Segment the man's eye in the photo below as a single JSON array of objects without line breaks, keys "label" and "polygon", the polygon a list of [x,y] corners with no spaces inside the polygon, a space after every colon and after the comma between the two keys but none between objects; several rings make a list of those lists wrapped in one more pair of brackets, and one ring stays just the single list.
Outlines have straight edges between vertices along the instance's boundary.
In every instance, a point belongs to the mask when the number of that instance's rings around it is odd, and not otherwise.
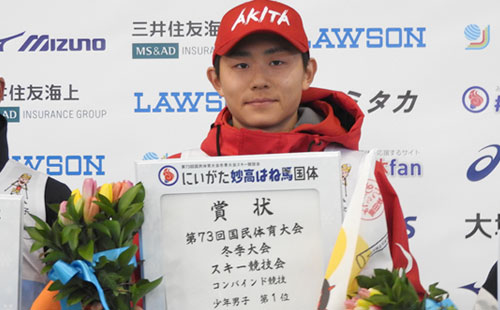
[{"label": "man's eye", "polygon": [[275,66],[283,64],[284,62],[280,60],[274,60],[270,62],[270,65]]},{"label": "man's eye", "polygon": [[248,64],[244,63],[240,63],[236,65],[235,64],[235,68],[244,69],[248,68]]}]

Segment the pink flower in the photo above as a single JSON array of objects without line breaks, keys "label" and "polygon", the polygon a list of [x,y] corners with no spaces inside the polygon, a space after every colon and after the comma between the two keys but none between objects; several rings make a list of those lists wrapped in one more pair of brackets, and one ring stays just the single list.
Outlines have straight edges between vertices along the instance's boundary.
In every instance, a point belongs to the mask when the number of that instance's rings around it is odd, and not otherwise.
[{"label": "pink flower", "polygon": [[370,291],[368,289],[364,288],[361,288],[358,290],[358,294],[360,298],[366,298],[370,297]]},{"label": "pink flower", "polygon": [[93,197],[89,199],[89,204],[87,208],[87,203],[85,204],[83,212],[84,222],[87,224],[91,224],[94,220],[95,214],[99,213],[100,209],[98,205],[92,202],[99,200],[95,197]]},{"label": "pink flower", "polygon": [[84,212],[89,210],[92,200],[92,198],[96,193],[97,182],[94,179],[90,178],[86,178],[83,183],[82,190],[82,196],[84,200]]},{"label": "pink flower", "polygon": [[350,299],[346,299],[348,300],[344,301],[345,309],[349,310],[353,310],[357,305],[357,303],[356,303],[359,298],[358,297],[354,297]]},{"label": "pink flower", "polygon": [[83,183],[82,192],[82,197],[86,200],[89,198],[94,196],[96,192],[97,183],[94,179],[90,178],[86,178]]},{"label": "pink flower", "polygon": [[73,223],[71,220],[63,216],[67,211],[67,201],[62,201],[60,204],[59,208],[58,217],[59,222],[63,225],[68,225]]}]

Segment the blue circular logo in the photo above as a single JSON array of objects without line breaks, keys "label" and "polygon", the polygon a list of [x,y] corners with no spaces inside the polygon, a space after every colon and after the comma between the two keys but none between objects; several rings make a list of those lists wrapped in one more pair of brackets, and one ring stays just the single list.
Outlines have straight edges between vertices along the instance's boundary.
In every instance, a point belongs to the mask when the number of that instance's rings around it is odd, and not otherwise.
[{"label": "blue circular logo", "polygon": [[464,93],[462,99],[463,106],[470,112],[477,113],[481,112],[485,110],[489,103],[489,96],[487,92],[482,87],[474,86],[467,89]]},{"label": "blue circular logo", "polygon": [[159,157],[156,153],[152,152],[148,152],[143,156],[143,160],[158,160],[159,158]]},{"label": "blue circular logo", "polygon": [[172,166],[168,165],[167,166],[163,166],[160,170],[158,176],[161,183],[166,186],[170,186],[174,185],[178,181],[179,175],[179,174],[176,168]]},{"label": "blue circular logo", "polygon": [[479,38],[481,34],[481,30],[478,25],[474,24],[471,24],[467,26],[466,27],[464,31],[464,32],[466,39],[470,41],[474,41],[478,39]]}]

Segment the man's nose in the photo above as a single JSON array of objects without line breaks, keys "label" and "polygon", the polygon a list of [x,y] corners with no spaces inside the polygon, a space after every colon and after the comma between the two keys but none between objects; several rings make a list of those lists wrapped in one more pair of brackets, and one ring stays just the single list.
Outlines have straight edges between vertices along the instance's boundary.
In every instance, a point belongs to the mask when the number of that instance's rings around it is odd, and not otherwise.
[{"label": "man's nose", "polygon": [[269,80],[269,76],[265,69],[264,67],[263,69],[263,65],[256,65],[258,66],[254,66],[254,67],[251,86],[252,90],[256,90],[269,88],[270,86]]}]

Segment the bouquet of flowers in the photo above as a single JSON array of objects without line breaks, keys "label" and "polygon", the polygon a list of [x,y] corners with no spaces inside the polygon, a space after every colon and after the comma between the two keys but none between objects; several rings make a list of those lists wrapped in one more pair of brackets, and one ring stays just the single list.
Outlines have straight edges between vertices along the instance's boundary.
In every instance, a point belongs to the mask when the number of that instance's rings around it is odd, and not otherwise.
[{"label": "bouquet of flowers", "polygon": [[82,309],[99,302],[105,310],[111,309],[130,310],[142,297],[153,289],[161,282],[161,278],[151,282],[145,279],[139,280],[135,284],[132,280],[136,266],[135,256],[138,248],[133,242],[134,235],[138,232],[144,220],[143,207],[145,192],[141,182],[134,185],[128,181],[104,184],[98,188],[95,179],[85,179],[81,190],[74,190],[70,198],[59,205],[51,206],[58,214],[58,219],[50,226],[38,217],[31,215],[36,222],[35,227],[25,227],[26,230],[34,241],[31,252],[43,248],[44,252],[41,258],[45,266],[41,273],[47,273],[53,284],[49,287],[49,291],[58,291],[56,297],[61,303],[62,309]]},{"label": "bouquet of flowers", "polygon": [[398,310],[402,309],[413,310],[456,310],[455,304],[449,299],[447,292],[437,287],[437,283],[430,285],[428,291],[430,293],[421,300],[410,282],[406,276],[404,270],[400,269],[393,270],[392,272],[384,269],[375,269],[373,277],[361,276],[355,277],[360,287],[356,295],[345,301],[345,309],[354,310]]}]

